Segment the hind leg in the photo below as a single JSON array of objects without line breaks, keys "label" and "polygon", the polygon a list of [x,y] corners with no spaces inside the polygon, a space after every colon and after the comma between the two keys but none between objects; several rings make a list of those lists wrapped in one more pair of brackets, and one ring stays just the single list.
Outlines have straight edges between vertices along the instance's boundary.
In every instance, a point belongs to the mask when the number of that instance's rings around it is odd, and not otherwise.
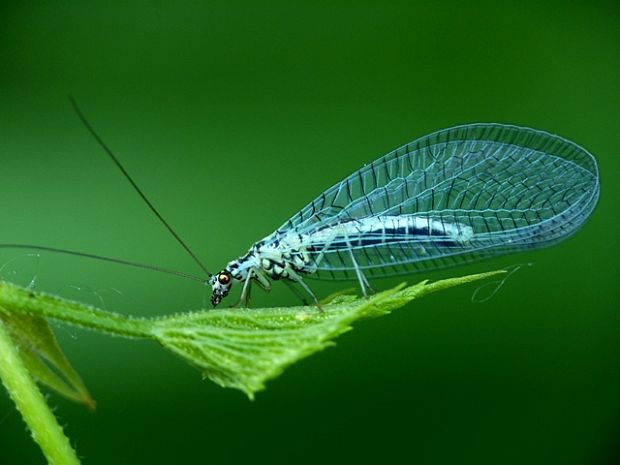
[{"label": "hind leg", "polygon": [[347,236],[345,236],[347,243],[348,249],[350,256],[360,287],[363,296],[366,298],[368,297],[368,290],[374,291],[374,290],[369,283],[358,264],[353,253],[353,250]]},{"label": "hind leg", "polygon": [[369,293],[376,293],[375,289],[371,286],[366,277],[361,271],[361,270],[356,269],[356,271],[361,290],[364,297],[367,298],[369,297]]}]

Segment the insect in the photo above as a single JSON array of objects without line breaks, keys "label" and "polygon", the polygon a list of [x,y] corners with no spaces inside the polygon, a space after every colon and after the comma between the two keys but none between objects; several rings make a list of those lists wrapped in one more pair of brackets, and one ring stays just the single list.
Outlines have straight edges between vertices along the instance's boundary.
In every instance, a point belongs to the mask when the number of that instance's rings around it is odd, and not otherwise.
[{"label": "insect", "polygon": [[211,303],[216,307],[236,284],[241,286],[239,304],[247,307],[253,282],[266,290],[271,289],[271,281],[281,280],[300,295],[295,285],[300,286],[320,310],[319,300],[306,282],[306,278],[356,280],[364,296],[371,289],[368,279],[434,270],[508,253],[550,246],[572,235],[584,224],[596,205],[601,190],[596,159],[582,147],[561,137],[542,131],[510,125],[486,123],[464,125],[438,131],[398,148],[353,173],[321,194],[268,236],[252,245],[246,254],[229,262],[219,273],[211,274],[186,244],[158,212],[72,101],[78,114],[86,126],[152,211],[207,275],[206,279],[150,265],[53,248],[13,244],[5,246],[34,248],[100,259],[174,274],[204,282],[212,287]]},{"label": "insect", "polygon": [[563,138],[541,131],[509,125],[491,124],[469,124],[439,131],[400,147],[357,171],[325,191],[270,235],[254,244],[245,255],[233,261],[209,280],[213,288],[212,302],[215,306],[228,294],[234,283],[242,283],[241,302],[246,303],[252,281],[269,290],[269,280],[282,280],[300,284],[318,305],[317,298],[304,281],[305,277],[357,280],[363,294],[367,295],[369,277],[382,277],[436,269],[516,251],[548,246],[567,238],[583,224],[595,207],[599,194],[599,176],[595,158],[583,148]]}]

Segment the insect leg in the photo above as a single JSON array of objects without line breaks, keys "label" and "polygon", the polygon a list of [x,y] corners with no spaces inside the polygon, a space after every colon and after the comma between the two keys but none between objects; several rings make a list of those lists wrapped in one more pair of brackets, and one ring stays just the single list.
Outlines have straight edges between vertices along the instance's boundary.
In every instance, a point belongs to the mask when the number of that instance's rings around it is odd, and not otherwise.
[{"label": "insect leg", "polygon": [[345,229],[345,238],[350,256],[358,279],[363,296],[367,298],[368,294],[367,290],[370,286],[366,278],[363,274],[354,256],[351,243],[349,241],[348,236]]},{"label": "insect leg", "polygon": [[249,300],[251,288],[252,275],[254,274],[254,269],[250,268],[246,277],[239,299],[232,307],[236,307],[247,308]]},{"label": "insect leg", "polygon": [[259,269],[258,269],[254,271],[254,278],[259,286],[266,292],[270,292],[271,290],[271,284],[269,280],[263,271]]},{"label": "insect leg", "polygon": [[289,269],[288,272],[291,280],[295,282],[300,284],[304,289],[312,298],[314,303],[321,313],[325,312],[324,311],[317,297],[307,284],[303,281],[302,277],[293,271]]},{"label": "insect leg", "polygon": [[283,280],[282,280],[289,289],[302,301],[303,305],[307,306],[309,304],[308,301],[304,295],[299,292],[299,291],[292,282],[286,279],[285,279]]},{"label": "insect leg", "polygon": [[321,262],[327,251],[337,236],[337,232],[332,232],[331,236],[325,240],[325,242],[321,250],[318,255],[314,258],[314,265],[316,266]]},{"label": "insect leg", "polygon": [[367,298],[368,296],[367,288],[370,287],[367,280],[361,271],[355,259],[351,248],[349,251],[354,267],[360,286],[363,296]]}]

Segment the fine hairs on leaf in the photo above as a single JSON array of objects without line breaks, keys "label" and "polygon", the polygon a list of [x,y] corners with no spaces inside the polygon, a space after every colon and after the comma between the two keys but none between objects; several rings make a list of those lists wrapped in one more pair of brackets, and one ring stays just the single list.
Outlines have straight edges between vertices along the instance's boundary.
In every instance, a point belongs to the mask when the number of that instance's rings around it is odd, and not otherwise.
[{"label": "fine hairs on leaf", "polygon": [[409,287],[403,285],[377,294],[368,299],[345,295],[332,295],[324,305],[322,314],[313,306],[237,309],[205,310],[154,318],[137,318],[107,311],[44,293],[34,292],[6,282],[0,282],[0,315],[10,329],[16,345],[28,348],[26,360],[33,375],[42,383],[69,398],[94,406],[88,392],[56,344],[46,320],[50,319],[117,336],[155,340],[199,369],[205,377],[222,386],[241,390],[252,399],[256,392],[264,389],[267,381],[277,377],[289,366],[310,355],[334,344],[333,339],[352,329],[352,324],[361,319],[385,315],[415,299],[436,291],[498,275],[504,271],[497,271],[431,282],[424,281]]}]

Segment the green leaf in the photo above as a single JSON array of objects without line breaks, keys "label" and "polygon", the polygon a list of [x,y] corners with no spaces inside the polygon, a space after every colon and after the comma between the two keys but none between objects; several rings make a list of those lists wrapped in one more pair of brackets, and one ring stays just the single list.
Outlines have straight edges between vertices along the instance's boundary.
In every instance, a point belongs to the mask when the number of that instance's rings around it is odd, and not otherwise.
[{"label": "green leaf", "polygon": [[42,316],[27,314],[16,314],[4,311],[0,307],[0,319],[5,325],[12,340],[19,350],[22,361],[30,373],[41,383],[47,386],[61,395],[71,400],[82,403],[90,409],[95,409],[95,403],[78,374],[73,368],[60,348],[54,335],[47,321]]},{"label": "green leaf", "polygon": [[425,281],[410,287],[401,286],[378,294],[369,299],[346,296],[336,296],[325,306],[323,314],[314,306],[276,308],[211,310],[178,315],[162,318],[154,322],[151,332],[162,345],[185,359],[203,371],[204,376],[222,386],[240,389],[252,399],[256,392],[265,388],[265,382],[280,375],[286,367],[333,344],[332,340],[351,329],[351,324],[360,319],[384,315],[426,294],[498,274],[494,272],[444,280],[430,284]]},{"label": "green leaf", "polygon": [[[382,316],[426,294],[497,275],[504,271],[497,271],[443,280],[431,283],[427,281],[408,287],[401,286],[375,295],[368,299],[337,293],[327,298],[321,313],[315,306],[249,309],[206,310],[156,318],[136,318],[102,310],[42,293],[35,293],[6,282],[0,282],[0,308],[13,326],[19,326],[16,337],[24,347],[31,347],[35,336],[48,342],[42,345],[47,348],[45,359],[53,364],[69,381],[69,386],[82,396],[87,393],[57,347],[50,342],[51,331],[41,328],[45,317],[117,336],[153,339],[201,370],[205,376],[221,386],[239,389],[252,398],[256,392],[264,389],[267,381],[280,375],[286,367],[314,353],[332,345],[335,338],[351,329],[353,323],[361,319]],[[48,372],[41,374],[41,367],[31,362],[30,369],[49,385],[53,385]],[[37,352],[39,358],[44,352]]]}]

